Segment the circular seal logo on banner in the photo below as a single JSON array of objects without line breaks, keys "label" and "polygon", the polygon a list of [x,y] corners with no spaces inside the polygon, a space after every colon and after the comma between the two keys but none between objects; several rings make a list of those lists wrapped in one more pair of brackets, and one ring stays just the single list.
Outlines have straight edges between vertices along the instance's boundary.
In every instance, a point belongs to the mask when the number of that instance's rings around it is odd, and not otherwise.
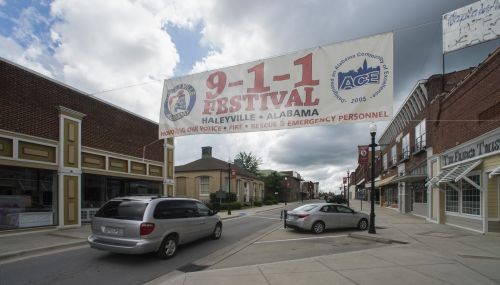
[{"label": "circular seal logo on banner", "polygon": [[186,84],[177,84],[174,88],[167,91],[166,99],[164,103],[164,113],[167,118],[172,121],[178,120],[185,116],[189,115],[195,103],[196,99],[196,92],[193,86]]},{"label": "circular seal logo on banner", "polygon": [[358,52],[342,59],[335,66],[330,79],[330,86],[334,96],[342,103],[360,103],[376,97],[380,94],[387,85],[387,82],[390,71],[383,57],[381,56],[366,52]]}]

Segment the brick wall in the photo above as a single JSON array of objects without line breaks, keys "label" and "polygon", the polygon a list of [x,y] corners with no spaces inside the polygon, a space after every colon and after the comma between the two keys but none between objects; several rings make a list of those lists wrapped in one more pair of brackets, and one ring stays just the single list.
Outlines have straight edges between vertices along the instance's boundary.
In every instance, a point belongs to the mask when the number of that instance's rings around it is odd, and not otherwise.
[{"label": "brick wall", "polygon": [[440,153],[474,138],[482,134],[500,127],[500,72],[499,68],[500,60],[500,49],[496,49],[498,50],[493,54],[484,62],[467,78],[453,91],[442,98],[434,101],[430,108],[430,115],[434,121],[430,124],[428,129],[431,133],[432,144],[434,153]]},{"label": "brick wall", "polygon": [[[60,105],[85,114],[82,123],[82,145],[85,146],[142,158],[143,146],[155,141],[158,137],[158,125],[154,123],[136,116],[69,88],[0,59],[0,129],[11,131],[54,140],[59,140],[59,114],[56,107]],[[146,158],[158,161],[163,161],[163,141],[158,141],[146,148]]]}]

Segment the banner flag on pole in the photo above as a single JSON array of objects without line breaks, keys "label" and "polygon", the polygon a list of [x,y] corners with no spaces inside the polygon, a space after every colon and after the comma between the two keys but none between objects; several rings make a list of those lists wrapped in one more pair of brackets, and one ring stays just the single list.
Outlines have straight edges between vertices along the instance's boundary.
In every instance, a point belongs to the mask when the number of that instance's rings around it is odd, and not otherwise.
[{"label": "banner flag on pole", "polygon": [[369,146],[365,145],[361,146],[358,146],[358,164],[362,165],[363,164],[368,164],[368,160]]}]

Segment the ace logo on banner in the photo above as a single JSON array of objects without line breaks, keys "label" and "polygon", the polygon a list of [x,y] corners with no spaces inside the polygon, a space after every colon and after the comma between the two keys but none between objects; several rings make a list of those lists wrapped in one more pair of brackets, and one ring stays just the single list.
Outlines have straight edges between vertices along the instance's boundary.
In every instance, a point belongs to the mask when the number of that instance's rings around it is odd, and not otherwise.
[{"label": "ace logo on banner", "polygon": [[161,105],[159,123],[159,138],[203,134],[251,132],[368,121],[390,120],[392,116],[393,102],[393,33],[387,33],[370,37],[307,50],[287,55],[197,74],[165,80]]}]

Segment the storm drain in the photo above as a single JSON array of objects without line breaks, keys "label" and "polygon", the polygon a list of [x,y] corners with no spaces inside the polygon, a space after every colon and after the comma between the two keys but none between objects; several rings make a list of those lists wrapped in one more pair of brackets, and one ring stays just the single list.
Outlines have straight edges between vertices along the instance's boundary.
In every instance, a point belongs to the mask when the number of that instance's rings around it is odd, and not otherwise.
[{"label": "storm drain", "polygon": [[207,268],[208,266],[193,264],[194,263],[191,263],[184,265],[178,268],[177,270],[185,273],[192,272],[202,271],[203,270]]}]

